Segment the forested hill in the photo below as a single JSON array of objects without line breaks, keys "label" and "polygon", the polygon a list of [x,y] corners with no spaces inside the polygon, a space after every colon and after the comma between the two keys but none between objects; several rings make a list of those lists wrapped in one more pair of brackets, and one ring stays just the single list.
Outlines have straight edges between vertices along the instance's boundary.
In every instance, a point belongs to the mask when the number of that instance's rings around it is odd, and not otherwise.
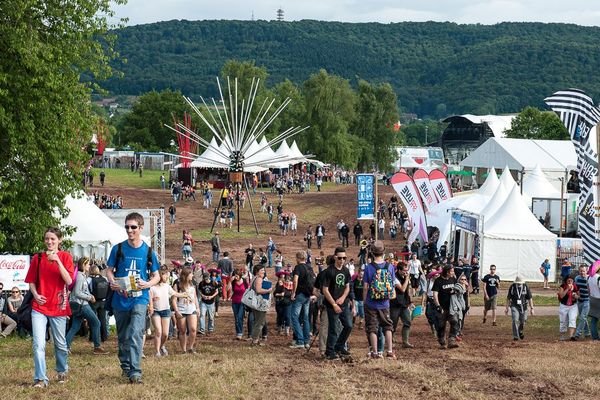
[{"label": "forested hill", "polygon": [[517,112],[527,105],[542,106],[543,98],[560,89],[579,87],[600,101],[600,28],[561,24],[521,23],[505,23],[494,25],[459,25],[452,23],[400,23],[390,24],[322,22],[306,20],[294,22],[260,21],[173,21],[127,27],[116,31],[118,37],[116,47],[127,63],[116,62],[115,66],[125,74],[123,78],[114,78],[102,85],[115,94],[140,94],[151,90],[178,89],[190,96],[216,96],[215,77],[228,59],[256,61],[256,65],[266,67],[269,74],[268,85],[273,85],[287,78],[298,84],[321,68],[348,79],[354,84],[360,79],[376,82],[390,82],[397,93],[402,111],[439,117],[455,113],[469,113],[480,114]]}]

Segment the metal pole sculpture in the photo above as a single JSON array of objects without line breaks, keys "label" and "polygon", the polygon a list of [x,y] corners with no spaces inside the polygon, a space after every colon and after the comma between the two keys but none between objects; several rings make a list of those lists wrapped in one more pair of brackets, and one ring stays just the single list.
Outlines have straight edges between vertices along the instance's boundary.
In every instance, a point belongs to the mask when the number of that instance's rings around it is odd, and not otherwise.
[{"label": "metal pole sculpture", "polygon": [[[253,77],[247,99],[242,99],[238,94],[238,82],[236,77],[233,82],[227,77],[227,91],[223,90],[219,78],[216,78],[222,106],[218,107],[215,99],[211,99],[211,107],[201,96],[202,112],[188,96],[183,98],[220,143],[219,147],[211,146],[209,142],[181,123],[176,123],[176,127],[166,126],[170,129],[179,133],[193,142],[206,149],[211,148],[213,155],[210,159],[201,156],[195,159],[213,167],[228,169],[228,176],[229,182],[236,191],[236,197],[238,205],[238,232],[240,231],[239,212],[240,191],[245,182],[248,199],[251,205],[250,193],[244,178],[244,173],[263,169],[286,162],[293,163],[305,161],[295,156],[265,156],[264,151],[307,129],[309,127],[290,127],[262,145],[252,145],[264,136],[265,131],[287,106],[292,101],[287,97],[278,107],[274,108],[275,99],[265,99],[255,114],[253,111],[260,80]],[[253,208],[250,207],[257,234],[258,230]]]}]

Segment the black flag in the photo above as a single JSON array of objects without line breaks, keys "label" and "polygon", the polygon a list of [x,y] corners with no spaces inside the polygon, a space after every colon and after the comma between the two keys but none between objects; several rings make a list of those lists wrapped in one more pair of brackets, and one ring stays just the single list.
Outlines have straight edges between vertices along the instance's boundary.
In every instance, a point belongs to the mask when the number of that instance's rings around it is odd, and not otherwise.
[{"label": "black flag", "polygon": [[600,258],[600,242],[597,237],[596,216],[596,204],[594,182],[597,182],[598,170],[598,151],[596,143],[597,137],[595,127],[600,120],[600,109],[594,105],[590,96],[576,88],[557,92],[545,99],[547,105],[556,112],[568,131],[575,148],[577,156],[577,167],[581,192],[579,198],[579,229],[583,240],[584,258],[587,263],[592,263]]}]

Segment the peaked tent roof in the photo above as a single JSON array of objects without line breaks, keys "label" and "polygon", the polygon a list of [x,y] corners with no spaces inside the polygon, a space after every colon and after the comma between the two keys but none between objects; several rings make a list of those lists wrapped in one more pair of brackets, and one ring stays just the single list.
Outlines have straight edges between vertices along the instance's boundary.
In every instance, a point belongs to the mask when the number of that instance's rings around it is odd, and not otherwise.
[{"label": "peaked tent roof", "polygon": [[494,168],[492,168],[489,173],[485,181],[477,191],[478,194],[489,196],[492,196],[497,189],[499,184],[499,180]]},{"label": "peaked tent roof", "polygon": [[514,185],[505,202],[489,220],[485,222],[484,229],[484,235],[493,238],[502,238],[522,240],[542,240],[555,239],[556,235],[550,232],[544,227],[539,222],[525,204],[520,195],[518,186]]},{"label": "peaked tent roof", "polygon": [[306,157],[301,153],[295,140],[294,140],[291,146],[290,147],[290,152],[291,156],[300,160],[299,163],[300,161],[304,162],[306,161]]},{"label": "peaked tent roof", "polygon": [[205,151],[195,160],[191,163],[191,167],[204,168],[225,168],[220,164],[228,162],[223,155],[217,151],[220,151],[216,141],[215,137],[213,137]]},{"label": "peaked tent roof", "polygon": [[514,184],[516,184],[508,167],[509,166],[506,166],[503,171],[499,179],[499,185],[503,185],[506,190],[507,188],[507,193],[511,191],[510,190]]},{"label": "peaked tent roof", "polygon": [[482,208],[481,213],[485,218],[487,220],[493,216],[501,207],[504,203],[509,193],[508,189],[504,185],[500,184],[494,194],[490,199],[486,206]]},{"label": "peaked tent roof", "polygon": [[507,166],[512,170],[532,170],[538,163],[542,170],[563,171],[576,167],[577,159],[574,147],[571,141],[522,139],[502,138],[493,137],[489,139],[460,162],[461,167],[503,168]]},{"label": "peaked tent roof", "polygon": [[531,172],[527,173],[523,179],[523,196],[527,199],[531,200],[531,198],[551,198],[555,199],[561,197],[561,193],[549,182],[538,164]]}]

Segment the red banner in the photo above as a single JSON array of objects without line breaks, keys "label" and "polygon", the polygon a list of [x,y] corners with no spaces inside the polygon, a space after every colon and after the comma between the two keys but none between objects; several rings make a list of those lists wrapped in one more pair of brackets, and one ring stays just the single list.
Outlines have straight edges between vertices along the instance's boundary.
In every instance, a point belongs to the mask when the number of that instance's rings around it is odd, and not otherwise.
[{"label": "red banner", "polygon": [[438,203],[438,199],[435,194],[429,178],[429,174],[423,169],[417,169],[413,175],[413,180],[417,188],[425,206],[430,211],[431,207]]},{"label": "red banner", "polygon": [[451,188],[446,176],[442,171],[436,169],[429,172],[429,178],[431,185],[438,200],[438,203],[452,198],[452,193]]},{"label": "red banner", "polygon": [[407,173],[398,172],[391,177],[391,183],[401,200],[408,213],[409,219],[411,222],[412,228],[407,240],[409,245],[420,235],[424,241],[428,241],[427,228],[427,224],[423,207],[419,193],[413,180]]}]

